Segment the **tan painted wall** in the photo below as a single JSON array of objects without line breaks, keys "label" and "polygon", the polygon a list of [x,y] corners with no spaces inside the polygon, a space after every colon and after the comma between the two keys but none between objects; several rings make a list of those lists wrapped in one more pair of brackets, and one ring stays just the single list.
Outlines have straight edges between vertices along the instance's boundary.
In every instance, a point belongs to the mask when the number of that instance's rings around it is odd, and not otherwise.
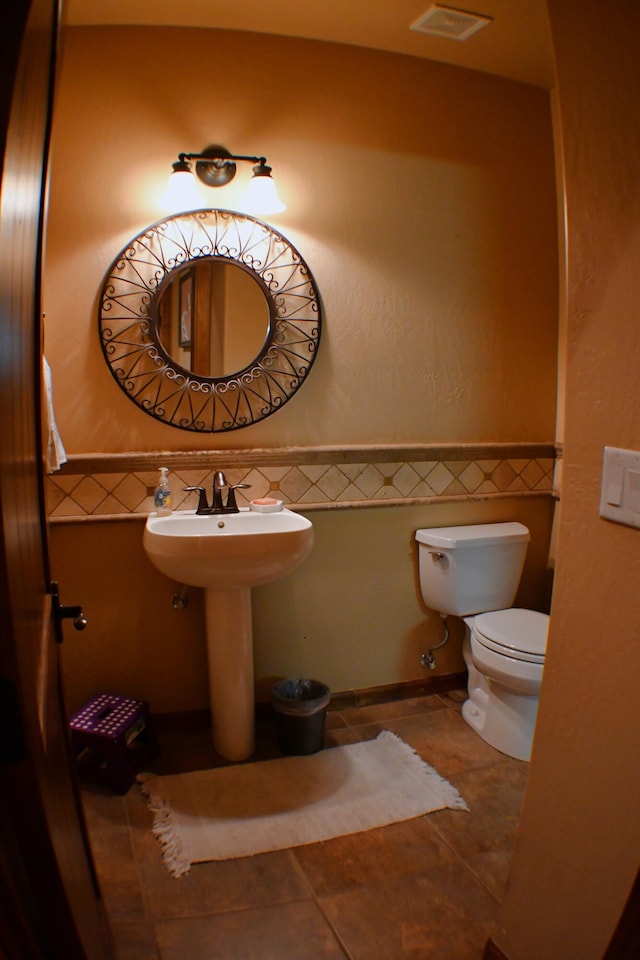
[{"label": "tan painted wall", "polygon": [[[45,284],[46,352],[52,367],[58,425],[69,453],[334,445],[552,440],[554,433],[557,333],[556,209],[550,107],[543,90],[408,57],[290,39],[192,30],[82,28],[67,32],[53,130],[53,160]],[[178,151],[200,150],[213,139],[240,153],[265,152],[289,210],[272,221],[300,250],[314,273],[324,304],[326,324],[317,361],[305,386],[281,412],[248,430],[202,437],[162,425],[142,413],[117,389],[101,355],[97,332],[97,299],[105,271],[129,238],[162,216],[157,204]],[[499,518],[524,520],[536,531],[523,591],[542,609],[547,602],[546,560],[551,503],[522,499],[500,502],[316,513],[317,546],[304,568],[282,583],[255,593],[256,671],[263,692],[270,674],[314,673],[338,690],[422,677],[418,658],[424,647],[440,639],[440,623],[428,619],[417,590],[412,532],[418,526]],[[206,702],[201,598],[195,597],[185,615],[170,609],[171,585],[155,573],[142,554],[139,523],[54,527],[51,539],[52,566],[67,595],[82,599],[92,624],[82,636],[71,633],[63,653],[72,708],[103,687],[149,698],[158,712],[202,707]],[[438,674],[461,669],[459,635],[438,660]],[[207,191],[207,202],[222,205],[224,195]]]},{"label": "tan painted wall", "polygon": [[558,74],[558,94],[565,161],[568,238],[568,337],[565,479],[550,638],[536,737],[520,836],[496,940],[511,960],[601,960],[638,869],[640,844],[639,722],[637,681],[640,669],[640,633],[638,625],[638,585],[640,581],[640,531],[598,518],[602,452],[604,444],[640,449],[640,340],[639,335],[640,265],[640,129],[638,118],[640,7],[632,0],[603,5],[596,0],[582,1],[578,18],[573,0],[549,0]]},{"label": "tan painted wall", "polygon": [[[301,675],[318,677],[335,692],[433,676],[418,664],[421,653],[442,640],[440,616],[425,607],[420,596],[415,529],[428,526],[516,519],[528,524],[532,537],[517,603],[548,610],[549,581],[546,566],[546,547],[549,537],[551,501],[545,498],[519,498],[509,501],[308,512],[316,533],[313,551],[303,565],[286,578],[253,591],[255,670],[258,700],[266,701],[274,678]],[[177,613],[169,602],[179,587],[152,568],[142,549],[142,521],[54,525],[51,531],[51,560],[66,597],[81,600],[90,624],[81,635],[65,624],[65,687],[70,709],[76,709],[90,696],[104,690],[148,699],[158,714],[206,708],[208,697],[202,590],[189,590],[187,609]],[[450,644],[437,653],[436,676],[463,670],[460,622],[452,619]]]},{"label": "tan painted wall", "polygon": [[[58,424],[69,453],[373,443],[550,440],[554,435],[557,329],[556,219],[550,106],[544,90],[413,58],[308,41],[191,29],[74,28],[66,35],[54,124],[51,193],[45,282],[46,352],[52,367]],[[265,152],[289,210],[272,220],[300,250],[314,274],[325,306],[326,324],[318,358],[304,387],[278,415],[242,431],[203,437],[160,424],[137,409],[116,386],[102,357],[97,334],[97,298],[108,266],[131,237],[163,216],[158,203],[177,152],[200,150],[213,139],[240,153]],[[204,204],[227,205],[240,197],[250,171],[248,164],[232,185],[219,191],[203,188]]]}]

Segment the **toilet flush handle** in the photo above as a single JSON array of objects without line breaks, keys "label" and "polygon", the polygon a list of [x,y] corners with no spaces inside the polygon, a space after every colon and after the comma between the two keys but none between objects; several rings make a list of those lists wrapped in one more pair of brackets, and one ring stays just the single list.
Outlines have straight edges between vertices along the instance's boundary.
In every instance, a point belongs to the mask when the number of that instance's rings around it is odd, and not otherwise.
[{"label": "toilet flush handle", "polygon": [[435,551],[428,551],[434,563],[438,562],[444,559],[445,555],[441,552]]}]

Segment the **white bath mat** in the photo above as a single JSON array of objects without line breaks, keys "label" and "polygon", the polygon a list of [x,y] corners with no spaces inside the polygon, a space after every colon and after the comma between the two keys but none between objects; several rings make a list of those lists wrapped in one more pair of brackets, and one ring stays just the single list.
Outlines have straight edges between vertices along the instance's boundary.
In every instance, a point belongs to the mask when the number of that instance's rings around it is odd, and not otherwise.
[{"label": "white bath mat", "polygon": [[459,792],[416,754],[412,748],[390,731],[384,731],[374,740],[324,750],[310,756],[294,756],[261,762],[161,777],[144,773],[138,778],[154,817],[153,832],[163,846],[163,857],[171,874],[178,877],[188,872],[192,863],[238,858],[334,838],[410,819],[444,808],[469,810]]}]

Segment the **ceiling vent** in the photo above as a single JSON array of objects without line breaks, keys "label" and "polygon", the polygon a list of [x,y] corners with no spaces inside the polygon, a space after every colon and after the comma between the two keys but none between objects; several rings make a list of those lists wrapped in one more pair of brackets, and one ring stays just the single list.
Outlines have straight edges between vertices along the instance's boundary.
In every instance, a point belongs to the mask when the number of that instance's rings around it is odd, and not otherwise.
[{"label": "ceiling vent", "polygon": [[487,16],[459,10],[436,4],[428,9],[423,15],[410,25],[411,30],[434,36],[445,37],[458,40],[465,40],[486,25],[491,22],[492,18]]}]

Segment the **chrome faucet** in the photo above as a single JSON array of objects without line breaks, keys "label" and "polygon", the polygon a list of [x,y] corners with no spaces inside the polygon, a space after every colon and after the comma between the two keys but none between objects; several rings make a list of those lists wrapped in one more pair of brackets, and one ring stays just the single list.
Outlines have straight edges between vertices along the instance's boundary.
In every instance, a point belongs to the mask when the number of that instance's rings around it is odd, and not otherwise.
[{"label": "chrome faucet", "polygon": [[[219,470],[214,473],[211,507],[208,505],[205,488],[200,486],[191,486],[183,488],[186,492],[198,492],[199,497],[196,515],[217,515],[227,513],[239,513],[235,493],[236,489],[247,489],[252,485],[244,483],[229,485],[223,471]],[[227,502],[223,505],[222,490],[228,488]]]}]

